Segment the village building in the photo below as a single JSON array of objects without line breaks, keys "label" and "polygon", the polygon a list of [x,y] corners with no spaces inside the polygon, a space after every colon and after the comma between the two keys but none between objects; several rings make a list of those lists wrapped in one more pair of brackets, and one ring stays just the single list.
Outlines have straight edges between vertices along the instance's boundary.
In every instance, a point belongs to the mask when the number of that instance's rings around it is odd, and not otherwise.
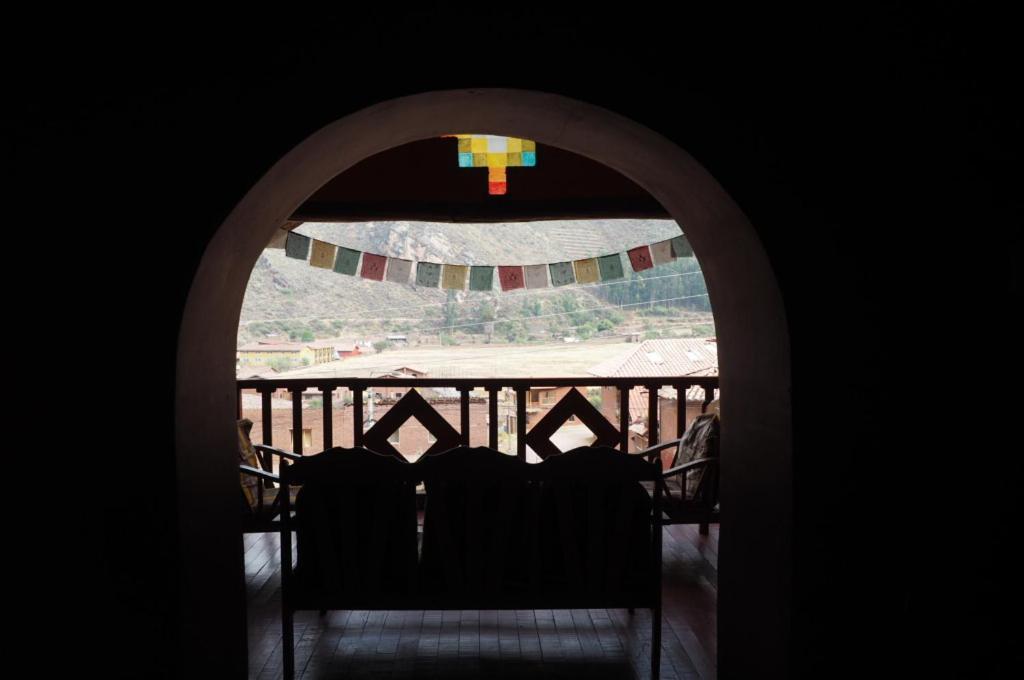
[{"label": "village building", "polygon": [[303,343],[258,341],[252,343],[248,343],[238,348],[237,353],[237,361],[239,366],[261,365],[269,366],[272,361],[290,360],[299,365],[315,365],[329,362],[334,360],[335,349],[333,344],[329,342],[319,342]]},{"label": "village building", "polygon": [[[678,338],[674,339],[650,339],[630,348],[620,356],[593,366],[587,372],[600,377],[654,377],[677,378],[683,376],[718,376],[717,342],[712,338]],[[630,390],[629,401],[630,432],[629,451],[644,449],[648,444],[648,427],[649,391],[642,386]],[[666,441],[680,436],[677,430],[678,397],[674,388],[664,387],[658,391],[659,441]],[[705,404],[718,397],[717,392],[709,399],[703,388],[692,385],[685,395],[686,423],[690,422],[704,411]],[[612,423],[617,425],[620,421],[618,387],[605,385],[601,390],[601,413]]]}]

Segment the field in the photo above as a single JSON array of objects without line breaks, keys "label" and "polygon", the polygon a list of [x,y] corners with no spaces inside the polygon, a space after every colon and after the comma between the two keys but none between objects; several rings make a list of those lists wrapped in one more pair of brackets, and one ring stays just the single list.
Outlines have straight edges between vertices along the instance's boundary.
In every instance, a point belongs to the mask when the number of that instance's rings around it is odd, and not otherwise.
[{"label": "field", "polygon": [[372,353],[288,372],[283,377],[373,377],[403,366],[427,371],[427,377],[436,378],[463,377],[567,377],[588,375],[587,369],[603,361],[624,354],[638,346],[634,343],[626,343],[621,337],[607,340],[593,340],[583,343],[513,344],[488,344],[449,346],[421,346],[389,349],[381,353]]}]

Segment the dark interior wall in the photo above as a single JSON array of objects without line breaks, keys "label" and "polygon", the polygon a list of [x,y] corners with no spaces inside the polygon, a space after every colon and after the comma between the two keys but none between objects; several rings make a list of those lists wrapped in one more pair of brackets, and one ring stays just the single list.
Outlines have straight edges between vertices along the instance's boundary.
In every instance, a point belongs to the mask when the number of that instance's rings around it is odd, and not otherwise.
[{"label": "dark interior wall", "polygon": [[[457,87],[498,86],[551,91],[612,109],[669,137],[706,166],[751,218],[777,271],[789,315],[792,342],[796,504],[794,673],[806,677],[833,677],[856,671],[898,675],[922,665],[963,677],[1003,677],[1012,639],[1001,616],[1011,610],[1013,564],[1009,558],[1020,467],[1011,435],[1019,397],[1002,397],[1000,388],[1021,378],[1020,337],[1010,324],[1020,312],[1020,111],[1011,106],[1013,48],[1004,21],[956,9],[923,18],[897,10],[860,16],[754,17],[740,25],[720,17],[582,16],[576,12],[513,10],[478,13],[471,23],[494,27],[496,52],[465,37],[467,18],[429,9],[397,16],[365,15],[310,22],[269,15],[240,21],[140,20],[131,30],[104,31],[104,17],[81,17],[5,46],[7,64],[27,64],[10,77],[16,104],[3,112],[22,228],[37,227],[60,247],[57,262],[40,260],[55,288],[10,303],[28,336],[50,339],[48,354],[73,361],[30,383],[58,386],[85,374],[102,399],[83,399],[68,417],[92,435],[62,459],[76,464],[101,460],[112,489],[83,533],[47,544],[57,566],[76,554],[98,586],[84,588],[56,567],[50,582],[61,596],[84,595],[117,632],[117,677],[170,677],[179,669],[174,524],[173,410],[175,339],[186,294],[205,244],[235,203],[278,158],[319,127],[365,106],[404,94]],[[979,399],[981,427],[957,434],[954,416],[964,392]],[[963,486],[936,466],[965,457]],[[139,398],[117,400],[116,426],[110,401],[127,383]],[[225,659],[238,651],[237,638],[225,632]],[[981,495],[982,517],[964,510]],[[231,663],[211,658],[210,673]]]}]

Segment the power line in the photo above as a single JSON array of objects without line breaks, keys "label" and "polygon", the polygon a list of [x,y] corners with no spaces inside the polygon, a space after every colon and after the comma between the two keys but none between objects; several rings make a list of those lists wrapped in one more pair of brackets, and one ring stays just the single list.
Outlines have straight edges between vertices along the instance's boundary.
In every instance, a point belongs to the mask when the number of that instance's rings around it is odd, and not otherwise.
[{"label": "power line", "polygon": [[[559,288],[551,287],[540,289],[525,290],[521,292],[507,293],[501,295],[493,294],[489,297],[482,299],[495,300],[513,300],[534,295],[570,292],[575,290],[579,290],[632,283],[640,281],[652,281],[662,279],[696,275],[702,275],[702,270],[696,271],[648,277],[639,277],[595,284],[582,284],[569,288]],[[472,300],[468,298],[458,300],[426,303],[418,305],[403,306],[407,310],[441,306],[450,304],[465,305],[479,302],[480,298]],[[310,316],[306,317],[292,317],[247,321],[245,325],[278,321],[301,321],[324,318],[321,316]],[[359,312],[360,315],[374,315],[384,312],[394,310],[393,306],[375,308]],[[348,321],[354,317],[343,317]]]},{"label": "power line", "polygon": [[569,311],[529,316],[523,316],[487,321],[448,325],[432,329],[419,330],[420,333],[429,333],[440,332],[451,329],[475,326],[493,323],[499,323],[523,320],[529,320],[554,317],[599,310],[614,309],[642,305],[650,305],[661,302],[666,302],[708,297],[707,293],[694,295],[660,299],[624,304],[613,307],[603,306],[592,307]]}]

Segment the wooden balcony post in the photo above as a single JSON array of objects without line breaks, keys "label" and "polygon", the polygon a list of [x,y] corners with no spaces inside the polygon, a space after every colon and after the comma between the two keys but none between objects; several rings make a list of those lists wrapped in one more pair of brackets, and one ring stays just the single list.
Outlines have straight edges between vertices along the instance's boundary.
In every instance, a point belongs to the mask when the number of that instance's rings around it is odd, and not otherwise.
[{"label": "wooden balcony post", "polygon": [[292,448],[295,453],[301,455],[303,452],[302,429],[302,393],[305,386],[296,386],[291,388],[292,398],[293,403],[292,410],[292,434],[293,444]]},{"label": "wooden balcony post", "polygon": [[629,430],[630,422],[629,401],[630,385],[619,385],[619,409],[620,431],[620,448],[623,453],[628,453],[629,449]]},{"label": "wooden balcony post", "polygon": [[351,388],[353,392],[353,447],[361,447],[363,443],[363,386],[359,384],[353,384]]},{"label": "wooden balcony post", "polygon": [[488,409],[489,417],[488,429],[489,439],[489,447],[498,451],[498,400],[499,388],[494,386],[487,387],[488,395]]},{"label": "wooden balcony post", "polygon": [[648,405],[648,436],[647,447],[653,446],[659,443],[658,420],[658,392],[661,385],[648,385],[649,396]]},{"label": "wooden balcony post", "polygon": [[517,455],[520,460],[526,461],[526,399],[527,387],[521,387],[517,386],[515,389],[516,396],[517,430]]},{"label": "wooden balcony post", "polygon": [[460,433],[463,446],[470,446],[470,398],[471,388],[460,388]]},{"label": "wooden balcony post", "polygon": [[321,387],[323,412],[323,447],[325,450],[333,447],[333,389],[328,387]]},{"label": "wooden balcony post", "polygon": [[262,441],[264,445],[270,446],[273,444],[272,397],[274,390],[271,386],[265,389],[260,389],[261,397]]}]

